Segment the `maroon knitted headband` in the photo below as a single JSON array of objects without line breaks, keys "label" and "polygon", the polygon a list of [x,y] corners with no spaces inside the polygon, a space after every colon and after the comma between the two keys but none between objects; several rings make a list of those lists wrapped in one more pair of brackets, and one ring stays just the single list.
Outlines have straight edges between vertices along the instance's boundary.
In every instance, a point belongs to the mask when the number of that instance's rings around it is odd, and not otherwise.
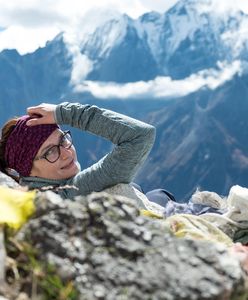
[{"label": "maroon knitted headband", "polygon": [[8,138],[5,150],[5,158],[8,168],[14,169],[16,171],[22,176],[29,176],[32,168],[33,161],[40,147],[51,134],[54,130],[60,127],[56,124],[45,124],[33,126],[27,126],[26,122],[33,117],[27,116],[27,115],[20,118],[17,122],[15,127]]}]

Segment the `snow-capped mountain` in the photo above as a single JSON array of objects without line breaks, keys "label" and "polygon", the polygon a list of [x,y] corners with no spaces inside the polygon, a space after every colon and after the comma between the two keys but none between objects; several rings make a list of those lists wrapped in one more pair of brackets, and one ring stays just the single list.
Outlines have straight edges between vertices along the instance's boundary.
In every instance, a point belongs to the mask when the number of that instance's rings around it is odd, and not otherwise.
[{"label": "snow-capped mountain", "polygon": [[[119,82],[129,82],[153,79],[157,76],[170,76],[177,79],[184,78],[197,71],[210,68],[216,65],[218,61],[230,62],[236,59],[247,59],[247,53],[248,45],[246,40],[248,24],[248,17],[239,11],[231,11],[221,16],[218,12],[210,11],[211,1],[191,1],[185,0],[179,2],[165,14],[161,14],[153,12],[145,14],[135,21],[128,16],[115,13],[101,14],[91,14],[86,19],[84,25],[80,26],[80,32],[75,34],[77,46],[81,54],[87,57],[93,67],[82,79]],[[74,50],[75,42],[69,35],[65,35],[65,39]]]},{"label": "snow-capped mountain", "polygon": [[[0,117],[1,122],[12,116],[25,112],[25,107],[46,101],[56,103],[66,100],[95,103],[152,122],[157,128],[157,140],[149,159],[137,179],[147,189],[162,187],[168,188],[181,199],[186,199],[198,185],[202,188],[226,194],[232,184],[245,184],[248,174],[248,141],[247,137],[248,125],[246,120],[248,89],[247,65],[248,57],[248,16],[239,11],[231,11],[221,14],[214,9],[212,0],[182,0],[164,14],[153,12],[147,13],[135,20],[125,15],[110,11],[106,12],[92,12],[85,16],[77,27],[58,35],[54,40],[47,43],[46,47],[37,49],[34,53],[20,55],[14,50],[5,50],[0,53],[0,100],[1,104]],[[96,157],[101,157],[110,146],[89,137],[79,139],[76,131],[75,136],[76,143],[83,142],[84,147],[78,147],[83,168],[95,161]],[[173,97],[165,93],[170,88],[174,93]],[[99,97],[105,92],[104,88],[109,89],[106,97]],[[175,100],[177,92],[181,97]],[[146,99],[141,101],[145,93]]]},{"label": "snow-capped mountain", "polygon": [[248,17],[239,11],[231,12],[221,15],[217,12],[213,11],[209,11],[209,6],[212,1],[189,1],[185,0],[177,3],[170,11],[165,14],[164,28],[168,29],[161,34],[165,52],[162,54],[160,64],[166,67],[169,75],[177,78],[181,78],[200,70],[214,66],[219,61],[232,61],[236,59],[242,59],[245,52],[247,58],[247,44],[244,35],[240,36],[240,32],[247,31]]}]

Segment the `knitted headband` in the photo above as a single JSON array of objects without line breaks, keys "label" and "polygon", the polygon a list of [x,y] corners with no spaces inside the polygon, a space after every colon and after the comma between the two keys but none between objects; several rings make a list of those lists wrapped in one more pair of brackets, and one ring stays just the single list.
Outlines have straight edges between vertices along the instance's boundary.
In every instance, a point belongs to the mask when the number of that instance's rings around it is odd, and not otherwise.
[{"label": "knitted headband", "polygon": [[22,176],[29,176],[32,168],[33,161],[40,147],[51,134],[54,130],[60,127],[56,124],[45,124],[33,126],[27,126],[26,122],[33,117],[27,116],[20,117],[17,122],[15,127],[8,138],[6,145],[5,152],[5,158],[8,168],[14,169],[16,171]]}]

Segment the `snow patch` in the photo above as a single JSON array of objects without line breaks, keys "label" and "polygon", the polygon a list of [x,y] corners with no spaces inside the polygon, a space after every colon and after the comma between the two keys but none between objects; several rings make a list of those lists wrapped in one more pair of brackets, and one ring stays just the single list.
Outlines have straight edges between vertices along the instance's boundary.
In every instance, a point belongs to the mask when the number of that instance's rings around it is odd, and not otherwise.
[{"label": "snow patch", "polygon": [[248,49],[248,43],[247,39],[248,33],[248,19],[243,17],[240,21],[239,26],[236,28],[231,28],[227,31],[224,32],[221,36],[221,38],[225,44],[229,46],[232,51],[232,53],[235,58],[239,56],[243,49]]},{"label": "snow patch", "polygon": [[158,59],[163,51],[163,47],[157,46],[161,43],[160,39],[161,33],[164,30],[163,25],[164,19],[164,15],[158,15],[155,21],[154,19],[151,20],[142,20],[140,19],[135,22],[136,29],[140,38],[143,39],[145,35],[152,54],[154,58],[154,59],[158,61]]},{"label": "snow patch", "polygon": [[170,22],[172,24],[171,27],[172,33],[171,31],[171,36],[167,42],[167,53],[170,54],[174,53],[175,51],[183,40],[184,40],[188,37],[193,37],[195,31],[198,29],[200,20],[198,19],[196,15],[190,14],[192,15],[183,15],[185,16],[179,15],[173,15],[169,16]]},{"label": "snow patch", "polygon": [[115,46],[122,40],[126,33],[126,29],[128,21],[127,16],[123,15],[116,11],[103,9],[99,9],[98,11],[94,10],[87,13],[71,30],[67,30],[64,34],[65,38],[65,42],[67,42],[71,45],[76,46],[83,50],[87,56],[93,53],[97,53],[97,57],[100,58],[107,55],[111,49]]}]

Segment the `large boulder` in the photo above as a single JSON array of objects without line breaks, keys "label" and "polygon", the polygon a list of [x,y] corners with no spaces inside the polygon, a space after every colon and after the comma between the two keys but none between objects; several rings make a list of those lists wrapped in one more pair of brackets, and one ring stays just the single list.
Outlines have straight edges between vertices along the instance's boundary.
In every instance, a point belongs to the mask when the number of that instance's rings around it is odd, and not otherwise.
[{"label": "large boulder", "polygon": [[54,265],[58,276],[65,282],[72,281],[79,294],[78,299],[99,299],[114,300],[137,299],[176,299],[193,299],[244,299],[246,279],[238,260],[230,254],[224,245],[194,240],[180,239],[174,238],[162,220],[151,219],[140,216],[139,211],[129,199],[121,196],[115,196],[104,193],[94,193],[86,197],[79,197],[75,202],[68,200],[62,200],[52,192],[46,192],[40,194],[37,200],[37,214],[23,228],[18,235],[18,241],[29,241],[38,252],[38,260]]}]

